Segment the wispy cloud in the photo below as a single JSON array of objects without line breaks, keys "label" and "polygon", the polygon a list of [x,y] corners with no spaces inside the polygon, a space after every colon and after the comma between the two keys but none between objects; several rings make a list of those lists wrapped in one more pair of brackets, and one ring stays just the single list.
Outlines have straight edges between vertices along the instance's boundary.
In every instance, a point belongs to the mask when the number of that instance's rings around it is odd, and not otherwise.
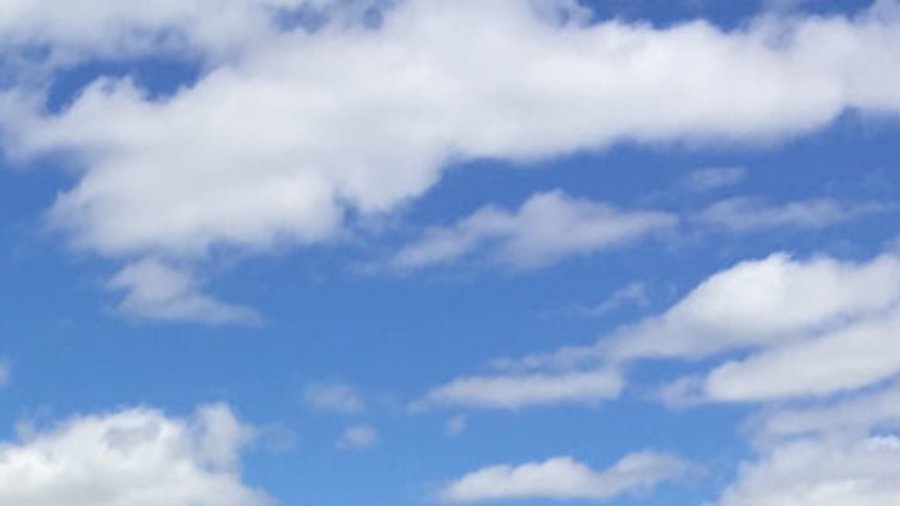
[{"label": "wispy cloud", "polygon": [[835,434],[858,434],[876,430],[891,430],[900,428],[900,383],[894,381],[881,388],[854,396],[836,400],[830,399],[820,401],[811,405],[785,407],[767,412],[764,416],[758,416],[752,425],[757,437],[765,441],[815,434],[829,436]]},{"label": "wispy cloud", "polygon": [[446,426],[446,431],[447,435],[452,437],[460,435],[467,428],[468,424],[468,419],[464,416],[460,415],[454,417],[447,421]]},{"label": "wispy cloud", "polygon": [[706,192],[728,188],[738,185],[747,177],[747,169],[743,167],[723,167],[719,168],[714,168],[698,169],[687,173],[681,180],[682,185],[689,190],[696,192]]},{"label": "wispy cloud", "polygon": [[518,409],[527,407],[572,404],[593,405],[618,397],[624,386],[624,378],[615,370],[599,370],[556,373],[508,374],[460,377],[444,385],[434,388],[412,406],[415,411],[437,407],[465,407],[485,409]]},{"label": "wispy cloud", "polygon": [[375,428],[367,425],[358,425],[347,428],[342,434],[336,443],[336,448],[344,450],[354,450],[356,451],[368,449],[376,445],[379,441],[379,435]]},{"label": "wispy cloud", "polygon": [[698,214],[696,218],[700,223],[716,227],[720,227],[733,232],[747,232],[778,228],[806,228],[819,229],[850,221],[868,215],[898,210],[898,205],[879,203],[849,203],[831,199],[817,199],[793,201],[782,204],[772,204],[760,198],[736,197],[717,202]]},{"label": "wispy cloud", "polygon": [[596,316],[602,316],[619,310],[627,306],[645,307],[649,302],[649,297],[647,288],[645,284],[641,282],[633,282],[615,291],[600,303],[592,307],[583,308],[583,312],[589,315]]},{"label": "wispy cloud", "polygon": [[584,255],[630,244],[655,233],[671,229],[677,224],[677,218],[668,213],[653,211],[623,211],[605,204],[572,197],[560,191],[535,194],[514,211],[510,211],[488,206],[450,226],[428,229],[418,241],[404,247],[394,255],[389,264],[399,269],[412,269],[453,262],[467,255],[479,253],[492,261],[518,269],[529,269],[543,267],[570,256]]},{"label": "wispy cloud", "polygon": [[339,383],[318,383],[307,386],[304,390],[303,398],[307,405],[317,411],[345,414],[356,414],[365,411],[366,405],[362,395],[351,386]]},{"label": "wispy cloud", "polygon": [[690,465],[676,457],[649,451],[627,455],[609,469],[597,471],[569,457],[558,457],[546,461],[519,465],[498,465],[484,468],[468,474],[446,486],[439,495],[443,501],[453,503],[543,499],[560,500],[607,500],[627,493],[645,490],[665,481],[680,478],[688,472]]}]

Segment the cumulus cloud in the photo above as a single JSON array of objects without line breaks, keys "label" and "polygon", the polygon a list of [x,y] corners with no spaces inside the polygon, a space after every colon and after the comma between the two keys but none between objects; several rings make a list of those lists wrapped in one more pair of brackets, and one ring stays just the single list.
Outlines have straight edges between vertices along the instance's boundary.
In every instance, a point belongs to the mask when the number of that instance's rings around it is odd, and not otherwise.
[{"label": "cumulus cloud", "polygon": [[496,261],[520,269],[541,267],[571,255],[586,254],[633,242],[650,234],[672,228],[678,222],[675,217],[667,213],[648,211],[621,211],[607,205],[571,197],[560,191],[535,194],[513,212],[491,206],[483,208],[451,226],[428,229],[420,240],[399,250],[390,262],[395,268],[408,269],[449,262],[479,250],[487,250],[487,255]]},{"label": "cumulus cloud", "polygon": [[741,469],[737,482],[727,489],[718,502],[718,506],[801,506],[814,504],[818,506],[850,506],[900,503],[900,439],[889,436],[854,439],[813,439],[782,445],[766,454],[757,461],[746,465]]},{"label": "cumulus cloud", "polygon": [[677,457],[650,451],[629,454],[608,469],[597,471],[569,457],[558,457],[542,462],[524,464],[519,466],[499,465],[481,469],[466,475],[443,488],[439,494],[442,501],[454,503],[511,500],[549,499],[558,500],[603,500],[634,492],[648,489],[664,481],[676,479],[683,476],[689,469],[689,465]]},{"label": "cumulus cloud", "polygon": [[549,373],[472,376],[458,378],[445,385],[434,388],[421,399],[413,404],[414,411],[436,407],[469,407],[485,409],[517,409],[527,407],[566,404],[582,404],[593,405],[619,396],[624,386],[624,380],[621,374],[612,370],[567,372],[558,374]]},{"label": "cumulus cloud", "polygon": [[379,436],[377,430],[371,426],[365,425],[357,425],[346,429],[339,438],[336,444],[337,448],[345,450],[363,450],[371,448],[379,442]]},{"label": "cumulus cloud", "polygon": [[366,408],[365,402],[361,395],[353,388],[348,385],[336,383],[322,383],[307,386],[304,391],[303,398],[307,405],[313,409],[319,411],[346,414],[353,414],[363,412]]},{"label": "cumulus cloud", "polygon": [[744,232],[778,228],[806,228],[819,229],[849,221],[868,214],[888,211],[897,207],[882,204],[870,203],[846,203],[831,199],[818,199],[795,201],[775,206],[760,199],[744,197],[736,197],[717,202],[700,213],[696,218],[700,223],[722,228],[734,232]]},{"label": "cumulus cloud", "polygon": [[[900,70],[882,64],[900,57],[900,23],[895,2],[887,1],[857,16],[763,18],[726,32],[702,20],[663,28],[612,20],[590,25],[583,17],[551,14],[573,4],[560,0],[541,10],[524,0],[403,1],[387,11],[376,28],[332,23],[317,31],[289,30],[273,22],[279,10],[302,5],[292,0],[231,0],[223,4],[194,0],[146,4],[68,1],[63,9],[42,2],[9,2],[0,20],[0,39],[13,46],[36,41],[63,52],[84,47],[122,57],[135,47],[163,54],[168,34],[188,39],[204,69],[198,81],[166,98],[152,97],[128,79],[104,78],[91,85],[60,115],[44,112],[42,91],[20,87],[2,94],[0,116],[6,153],[20,162],[60,151],[79,168],[76,181],[53,205],[49,217],[79,247],[112,258],[176,257],[202,259],[222,246],[254,252],[279,244],[302,245],[335,239],[349,218],[387,212],[431,189],[449,161],[482,158],[523,161],[601,147],[624,140],[643,142],[698,140],[760,141],[802,134],[827,125],[846,110],[894,114],[900,109]],[[546,256],[514,258],[527,264],[546,260]]]},{"label": "cumulus cloud", "polygon": [[240,450],[253,438],[254,429],[240,422],[225,405],[212,405],[201,408],[189,419],[172,418],[152,409],[132,409],[109,414],[74,417],[49,430],[32,433],[20,441],[0,445],[0,503],[27,506],[156,506],[163,504],[170,506],[267,506],[274,503],[267,495],[242,483],[238,470]]}]

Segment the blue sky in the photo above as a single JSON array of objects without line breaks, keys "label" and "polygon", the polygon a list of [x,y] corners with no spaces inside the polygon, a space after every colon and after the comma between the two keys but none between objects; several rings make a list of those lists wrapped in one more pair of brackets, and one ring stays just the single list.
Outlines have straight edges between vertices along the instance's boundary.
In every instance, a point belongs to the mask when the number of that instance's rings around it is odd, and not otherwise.
[{"label": "blue sky", "polygon": [[437,504],[732,506],[900,504],[900,246],[898,242],[900,124],[900,4],[893,0],[838,2],[591,1],[269,0],[122,2],[0,2],[0,280],[0,504],[96,506],[430,505]]}]

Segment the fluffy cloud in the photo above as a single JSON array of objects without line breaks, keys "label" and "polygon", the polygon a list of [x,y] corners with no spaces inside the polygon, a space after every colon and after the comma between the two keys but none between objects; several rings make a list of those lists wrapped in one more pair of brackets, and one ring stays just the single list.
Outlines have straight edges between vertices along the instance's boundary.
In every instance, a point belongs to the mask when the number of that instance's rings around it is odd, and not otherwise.
[{"label": "fluffy cloud", "polygon": [[758,461],[747,465],[741,470],[738,481],[723,494],[717,506],[850,506],[900,503],[900,439],[893,437],[825,440],[816,439],[788,444],[779,447],[767,454]]},{"label": "fluffy cloud", "polygon": [[573,198],[560,191],[532,195],[515,213],[493,207],[486,207],[448,227],[429,229],[419,241],[401,249],[390,262],[393,266],[403,269],[415,268],[452,261],[484,248],[495,261],[521,269],[541,267],[570,255],[586,254],[635,241],[652,233],[672,228],[678,221],[675,217],[666,213],[645,211],[621,211],[604,204]]},{"label": "fluffy cloud", "polygon": [[594,404],[618,397],[624,387],[624,379],[618,372],[611,370],[563,373],[472,376],[458,378],[445,385],[434,388],[412,406],[416,411],[433,407],[459,406],[486,409],[517,409],[526,407],[565,404]]},{"label": "fluffy cloud", "polygon": [[447,502],[470,502],[508,500],[543,499],[567,500],[578,499],[603,500],[652,487],[663,481],[679,478],[687,472],[690,466],[676,457],[649,451],[628,455],[608,469],[597,471],[568,457],[559,457],[542,462],[525,464],[519,466],[499,465],[485,468],[466,475],[445,487],[440,493],[441,499]]},{"label": "fluffy cloud", "polygon": [[377,29],[332,23],[315,32],[279,29],[272,21],[278,10],[300,5],[290,0],[168,1],[142,5],[118,2],[67,2],[65,8],[7,0],[0,24],[0,38],[13,45],[37,41],[64,52],[82,47],[110,48],[118,56],[154,40],[151,52],[163,52],[166,32],[188,37],[205,69],[199,81],[164,99],[151,98],[128,79],[102,79],[90,86],[60,115],[44,113],[41,92],[19,88],[3,94],[0,116],[6,153],[20,161],[62,151],[79,169],[76,183],[59,197],[50,212],[51,221],[67,232],[74,245],[113,258],[175,257],[203,258],[221,246],[257,251],[279,244],[308,244],[338,237],[348,216],[389,212],[435,185],[448,161],[488,157],[522,162],[627,140],[643,142],[720,139],[756,141],[800,134],[825,126],[846,110],[896,113],[900,108],[900,71],[882,63],[900,58],[900,24],[895,1],[883,1],[857,17],[761,18],[738,30],[723,31],[701,20],[663,29],[612,20],[588,25],[582,16],[558,16],[573,4],[560,0],[541,10],[525,0],[402,1],[387,12]]},{"label": "fluffy cloud", "polygon": [[318,411],[348,414],[360,413],[366,409],[365,402],[360,394],[354,389],[348,385],[333,383],[335,384],[317,384],[309,385],[304,391],[303,397],[305,402],[313,409]]},{"label": "fluffy cloud", "polygon": [[364,450],[370,448],[378,443],[379,439],[378,432],[373,427],[366,425],[357,425],[346,429],[339,438],[336,444],[336,448],[347,450]]},{"label": "fluffy cloud", "polygon": [[252,437],[255,430],[239,422],[227,407],[220,405],[203,407],[188,419],[171,418],[157,411],[146,409],[134,409],[106,415],[77,417],[67,420],[51,430],[29,434],[22,441],[0,445],[0,503],[24,506],[157,506],[163,504],[170,506],[263,506],[274,504],[266,495],[243,484],[238,473],[239,453]]}]

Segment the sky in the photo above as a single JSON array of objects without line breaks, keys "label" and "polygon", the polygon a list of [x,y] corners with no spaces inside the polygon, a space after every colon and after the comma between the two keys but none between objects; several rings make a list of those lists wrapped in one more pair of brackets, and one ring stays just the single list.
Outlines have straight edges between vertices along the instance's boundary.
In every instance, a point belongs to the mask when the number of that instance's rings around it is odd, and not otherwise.
[{"label": "sky", "polygon": [[413,506],[417,505],[900,506],[900,1],[797,0],[730,2],[704,0],[161,0],[153,2],[0,0],[0,503],[27,506]]}]

